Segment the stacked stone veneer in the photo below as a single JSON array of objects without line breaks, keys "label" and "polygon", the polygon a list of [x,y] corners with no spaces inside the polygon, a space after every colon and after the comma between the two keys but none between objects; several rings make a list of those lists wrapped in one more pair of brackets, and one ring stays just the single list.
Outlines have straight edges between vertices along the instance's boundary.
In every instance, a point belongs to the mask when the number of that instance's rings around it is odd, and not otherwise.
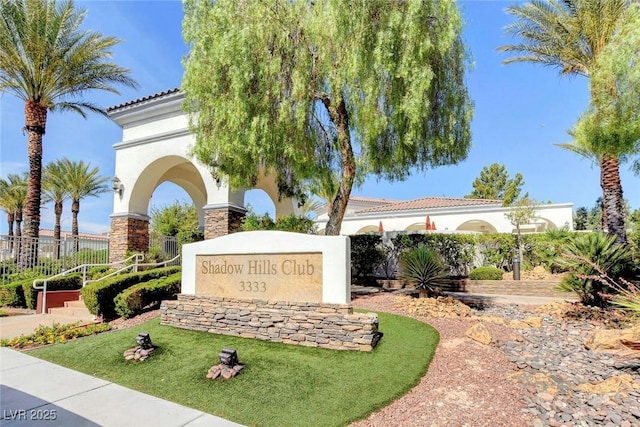
[{"label": "stacked stone veneer", "polygon": [[242,211],[231,208],[216,208],[214,209],[205,209],[204,216],[204,231],[205,239],[210,239],[240,231],[241,229],[242,222],[245,216],[245,211]]},{"label": "stacked stone veneer", "polygon": [[126,257],[127,252],[147,252],[149,248],[149,220],[125,216],[114,216],[111,220],[111,228],[109,238],[109,253],[110,263],[121,260]]},{"label": "stacked stone veneer", "polygon": [[297,345],[343,350],[371,351],[375,347],[381,336],[378,330],[378,316],[373,313],[354,313],[351,305],[261,300],[251,300],[210,296],[199,296],[180,294],[176,301],[163,301],[161,308],[161,324],[225,335],[229,335]]}]

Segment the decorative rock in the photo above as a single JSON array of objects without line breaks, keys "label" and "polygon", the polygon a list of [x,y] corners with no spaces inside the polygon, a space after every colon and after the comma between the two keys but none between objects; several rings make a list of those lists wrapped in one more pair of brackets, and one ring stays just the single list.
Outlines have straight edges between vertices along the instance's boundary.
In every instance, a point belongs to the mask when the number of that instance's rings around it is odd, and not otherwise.
[{"label": "decorative rock", "polygon": [[600,394],[624,392],[634,391],[637,387],[635,387],[633,378],[628,374],[625,375],[615,376],[594,384],[589,383],[577,385],[581,391],[592,394]]},{"label": "decorative rock", "polygon": [[134,354],[129,354],[125,356],[125,360],[129,360],[134,359]]},{"label": "decorative rock", "polygon": [[[507,359],[514,363],[514,372],[508,373],[507,378],[521,385],[523,392],[522,398],[524,410],[533,415],[532,425],[547,426],[555,425],[568,426],[596,426],[600,425],[640,427],[640,373],[637,360],[622,357],[619,353],[613,354],[586,349],[584,345],[584,338],[593,335],[605,324],[617,324],[615,320],[616,313],[606,313],[599,309],[585,308],[575,304],[553,303],[558,313],[553,316],[541,315],[541,327],[517,329],[522,338],[513,341],[496,343],[504,352]],[[501,316],[507,319],[525,321],[532,313],[525,308],[507,305],[487,305],[479,312],[484,316]]]},{"label": "decorative rock", "polygon": [[523,319],[523,322],[527,324],[532,327],[537,328],[542,327],[542,318],[537,316],[530,316]]},{"label": "decorative rock", "polygon": [[622,344],[620,340],[631,341],[635,341],[640,340],[640,325],[635,327],[621,330],[603,330],[597,331],[589,338],[584,343],[585,347],[590,350],[596,351],[625,350],[628,348]]},{"label": "decorative rock", "polygon": [[465,332],[465,336],[473,340],[486,345],[490,344],[492,340],[491,335],[487,328],[481,323],[476,323]]}]

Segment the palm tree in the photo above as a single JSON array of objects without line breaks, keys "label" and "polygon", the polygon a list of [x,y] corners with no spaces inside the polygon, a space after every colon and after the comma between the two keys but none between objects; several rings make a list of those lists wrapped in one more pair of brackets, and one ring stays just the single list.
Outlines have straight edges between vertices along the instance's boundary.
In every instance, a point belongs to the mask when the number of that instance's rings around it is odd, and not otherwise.
[{"label": "palm tree", "polygon": [[[8,230],[8,234],[10,238],[10,250],[13,249],[12,245],[14,241],[11,237],[15,236],[18,241],[21,239],[21,224],[26,196],[27,184],[27,175],[26,174],[9,174],[6,179],[0,179],[0,207],[7,213]],[[19,253],[18,249],[15,253]]]},{"label": "palm tree", "polygon": [[74,241],[74,251],[78,251],[78,238],[79,234],[78,223],[78,215],[80,211],[80,200],[90,196],[95,197],[110,190],[105,183],[110,179],[99,175],[99,169],[95,167],[89,170],[90,165],[81,161],[77,162],[64,158],[58,162],[65,176],[65,185],[69,193],[72,200],[71,210],[72,212],[72,237]]},{"label": "palm tree", "polygon": [[45,202],[54,202],[55,221],[54,230],[54,244],[56,248],[56,259],[60,259],[61,229],[61,218],[63,211],[63,203],[72,195],[66,183],[66,172],[64,164],[60,161],[50,163],[45,166],[42,187]]},{"label": "palm tree", "polygon": [[14,201],[12,195],[10,191],[10,184],[4,178],[0,178],[0,208],[5,212],[7,216],[9,241],[11,242],[14,234],[15,212]]},{"label": "palm tree", "polygon": [[[579,75],[589,78],[596,66],[598,57],[613,37],[630,2],[626,0],[551,0],[547,1],[533,0],[527,3],[512,5],[505,10],[517,19],[507,27],[507,32],[517,38],[519,43],[500,47],[499,50],[516,54],[503,63],[526,62],[538,63],[556,68],[564,75]],[[619,169],[619,148],[614,142],[607,144],[605,152],[598,156],[601,173],[601,183],[609,233],[614,234],[619,243],[626,243],[622,190]],[[591,78],[590,89],[592,99],[600,90]]]},{"label": "palm tree", "polygon": [[[93,89],[118,93],[113,84],[135,87],[137,83],[128,76],[129,70],[119,67],[110,61],[112,47],[118,44],[119,40],[80,28],[85,16],[85,9],[76,9],[71,0],[0,0],[0,92],[10,92],[25,102],[25,124],[23,129],[27,134],[29,173],[26,206],[25,234],[33,239],[38,236],[40,224],[42,161],[42,143],[49,111],[73,111],[85,117],[88,111],[104,114],[97,106],[82,99],[84,95]],[[33,265],[37,249],[22,253],[20,264],[23,268]]]}]

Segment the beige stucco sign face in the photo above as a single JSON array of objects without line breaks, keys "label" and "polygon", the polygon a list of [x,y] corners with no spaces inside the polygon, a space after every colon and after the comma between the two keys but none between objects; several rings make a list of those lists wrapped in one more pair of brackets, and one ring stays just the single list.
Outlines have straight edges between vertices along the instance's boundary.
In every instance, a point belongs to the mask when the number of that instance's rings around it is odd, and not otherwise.
[{"label": "beige stucco sign face", "polygon": [[295,301],[322,302],[322,253],[314,252],[310,253],[279,253],[245,254],[196,255],[195,294],[212,296],[256,299],[269,299]]}]

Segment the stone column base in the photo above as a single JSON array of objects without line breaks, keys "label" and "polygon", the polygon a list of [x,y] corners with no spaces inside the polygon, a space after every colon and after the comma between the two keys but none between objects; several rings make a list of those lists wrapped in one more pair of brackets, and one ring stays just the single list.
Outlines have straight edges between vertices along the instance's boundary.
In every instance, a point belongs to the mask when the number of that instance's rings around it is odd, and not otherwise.
[{"label": "stone column base", "polygon": [[241,231],[241,225],[246,213],[246,209],[233,205],[210,206],[204,206],[204,235],[205,239],[210,239]]},{"label": "stone column base", "polygon": [[119,261],[126,258],[127,252],[148,252],[149,248],[149,218],[142,215],[125,214],[121,216],[111,216],[111,229],[109,237],[109,262]]}]

